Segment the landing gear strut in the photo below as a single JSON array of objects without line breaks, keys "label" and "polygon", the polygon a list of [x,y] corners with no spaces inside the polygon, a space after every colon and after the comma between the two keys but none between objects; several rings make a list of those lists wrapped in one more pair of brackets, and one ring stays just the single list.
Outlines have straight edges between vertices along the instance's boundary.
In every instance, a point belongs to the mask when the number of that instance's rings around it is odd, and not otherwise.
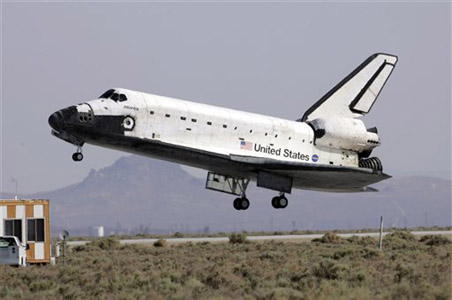
[{"label": "landing gear strut", "polygon": [[280,193],[280,195],[273,198],[271,202],[273,207],[276,209],[282,209],[288,206],[288,201],[284,194],[285,193]]},{"label": "landing gear strut", "polygon": [[78,161],[82,161],[83,159],[82,149],[79,145],[79,147],[77,147],[77,152],[75,152],[72,156],[73,161],[78,162]]},{"label": "landing gear strut", "polygon": [[235,199],[233,203],[233,207],[237,210],[246,210],[248,209],[250,205],[250,201],[246,198],[246,194],[245,194],[248,184],[250,180],[248,179],[239,178],[236,183],[241,192],[241,197]]}]

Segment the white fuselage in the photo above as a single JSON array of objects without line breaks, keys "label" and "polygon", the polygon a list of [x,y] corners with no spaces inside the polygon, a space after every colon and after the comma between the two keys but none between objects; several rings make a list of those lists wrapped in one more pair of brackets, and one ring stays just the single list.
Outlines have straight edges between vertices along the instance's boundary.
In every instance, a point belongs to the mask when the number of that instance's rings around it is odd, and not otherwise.
[{"label": "white fuselage", "polygon": [[[354,151],[314,146],[314,131],[307,123],[293,121],[213,106],[165,97],[122,89],[115,89],[126,93],[129,100],[122,102],[116,102],[110,99],[98,99],[87,102],[96,116],[109,115],[127,115],[133,117],[133,129],[125,132],[126,136],[142,139],[159,141],[169,144],[211,152],[223,155],[237,155],[267,158],[278,160],[342,166],[358,166],[358,154]],[[79,112],[89,109],[85,103],[76,107]]]}]

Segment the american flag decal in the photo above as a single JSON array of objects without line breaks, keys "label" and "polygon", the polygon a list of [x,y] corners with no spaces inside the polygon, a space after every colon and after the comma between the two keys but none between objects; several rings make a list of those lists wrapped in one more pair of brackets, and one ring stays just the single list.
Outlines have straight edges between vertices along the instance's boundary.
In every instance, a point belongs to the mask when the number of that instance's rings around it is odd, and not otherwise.
[{"label": "american flag decal", "polygon": [[252,150],[253,144],[252,142],[242,141],[240,143],[240,149],[245,150]]}]

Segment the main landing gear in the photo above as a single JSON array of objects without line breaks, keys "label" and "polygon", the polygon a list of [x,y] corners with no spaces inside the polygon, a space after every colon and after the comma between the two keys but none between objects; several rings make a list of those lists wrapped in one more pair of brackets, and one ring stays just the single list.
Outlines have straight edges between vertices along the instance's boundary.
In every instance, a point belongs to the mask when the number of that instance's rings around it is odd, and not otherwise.
[{"label": "main landing gear", "polygon": [[[273,198],[271,202],[272,206],[276,209],[282,209],[287,207],[288,205],[288,200],[285,196],[284,193],[280,193],[280,195]],[[242,195],[244,196],[235,199],[233,203],[234,208],[237,210],[246,210],[248,209],[250,205],[250,201],[247,199],[245,195]]]},{"label": "main landing gear", "polygon": [[81,147],[77,147],[77,152],[75,152],[72,156],[73,161],[78,162],[83,160],[82,148]]},{"label": "main landing gear", "polygon": [[282,209],[286,207],[287,207],[288,203],[288,199],[285,197],[284,193],[280,193],[280,195],[273,198],[271,202],[273,207],[276,209]]},{"label": "main landing gear", "polygon": [[[208,172],[207,177],[206,184],[206,188],[209,189],[235,195],[240,196],[233,201],[233,207],[237,210],[246,210],[250,207],[250,202],[246,196],[246,192],[250,179],[241,177],[234,177],[234,176],[218,174],[213,172]],[[281,190],[288,191],[287,186],[281,186],[281,189],[276,189],[280,191],[279,196],[274,197],[271,202],[273,207],[277,209],[281,209],[287,207],[288,201],[284,194]]]},{"label": "main landing gear", "polygon": [[250,201],[244,196],[235,199],[233,203],[234,208],[237,210],[246,210],[248,209],[250,205]]},{"label": "main landing gear", "polygon": [[250,181],[249,179],[241,178],[240,178],[233,182],[232,181],[233,186],[238,189],[240,190],[240,197],[235,199],[233,202],[233,207],[237,210],[246,210],[250,207],[250,202],[247,198],[245,193],[248,185]]}]

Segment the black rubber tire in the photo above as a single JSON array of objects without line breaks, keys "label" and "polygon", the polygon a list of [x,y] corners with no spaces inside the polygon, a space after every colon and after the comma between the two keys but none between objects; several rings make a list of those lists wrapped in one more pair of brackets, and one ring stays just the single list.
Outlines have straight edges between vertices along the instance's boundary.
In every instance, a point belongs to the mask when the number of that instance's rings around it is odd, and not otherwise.
[{"label": "black rubber tire", "polygon": [[280,208],[279,205],[279,198],[281,197],[275,196],[277,197],[272,198],[271,205],[272,203],[273,208],[277,209]]},{"label": "black rubber tire", "polygon": [[281,208],[282,209],[287,207],[288,205],[288,199],[284,196],[283,196],[279,197],[278,205],[280,209]]},{"label": "black rubber tire", "polygon": [[83,160],[83,154],[81,153],[77,152],[73,154],[72,157],[73,161],[77,162]]},{"label": "black rubber tire", "polygon": [[250,205],[250,201],[246,198],[241,198],[239,204],[240,202],[240,207],[242,210],[246,210],[248,209]]},{"label": "black rubber tire", "polygon": [[240,204],[241,198],[236,198],[233,202],[233,207],[237,210],[241,210]]}]

